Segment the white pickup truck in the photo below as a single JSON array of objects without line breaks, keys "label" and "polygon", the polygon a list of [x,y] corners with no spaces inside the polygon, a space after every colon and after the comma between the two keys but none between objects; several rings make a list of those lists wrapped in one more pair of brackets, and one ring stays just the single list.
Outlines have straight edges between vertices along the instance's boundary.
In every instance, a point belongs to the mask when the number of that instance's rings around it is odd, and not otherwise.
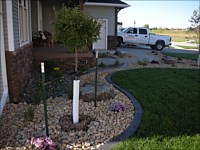
[{"label": "white pickup truck", "polygon": [[146,45],[151,47],[152,49],[161,50],[165,47],[171,45],[171,38],[170,36],[162,35],[158,35],[151,33],[150,34],[150,29],[146,28],[139,27],[129,27],[120,32],[119,31],[117,36],[118,42],[118,46],[121,46],[121,44],[139,45]]}]

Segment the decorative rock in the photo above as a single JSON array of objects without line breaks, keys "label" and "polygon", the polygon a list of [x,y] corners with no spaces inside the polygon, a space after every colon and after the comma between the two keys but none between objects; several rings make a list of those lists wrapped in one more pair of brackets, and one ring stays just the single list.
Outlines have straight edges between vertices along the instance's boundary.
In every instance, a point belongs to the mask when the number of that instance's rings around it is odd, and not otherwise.
[{"label": "decorative rock", "polygon": [[[97,88],[97,101],[105,101],[105,100],[113,98],[113,90],[111,85],[109,84],[101,84],[103,85],[98,85]],[[95,86],[90,84],[86,84],[88,85],[83,85],[85,86],[81,87],[80,92],[80,98],[87,102],[93,101],[94,99],[94,90]]]},{"label": "decorative rock", "polygon": [[[134,115],[134,109],[131,103],[126,96],[111,86],[114,94],[112,96],[113,98],[108,99],[105,101],[97,101],[97,107],[94,107],[93,102],[85,102],[81,99],[79,107],[81,113],[91,117],[94,119],[88,125],[88,129],[76,131],[72,130],[68,131],[63,131],[59,121],[63,116],[72,114],[72,101],[62,97],[49,98],[47,101],[48,114],[49,114],[48,118],[49,124],[52,128],[52,133],[50,133],[50,137],[54,137],[53,141],[59,144],[60,148],[67,149],[75,149],[73,143],[78,144],[76,149],[94,149],[100,145],[101,143],[105,143],[117,136],[127,128],[132,120]],[[45,128],[43,128],[44,123],[44,104],[35,105],[34,118],[33,122],[24,122],[23,113],[25,111],[23,110],[29,106],[25,103],[15,104],[7,103],[4,108],[1,118],[0,139],[0,149],[3,150],[12,149],[14,150],[18,148],[21,149],[27,143],[18,143],[18,140],[22,142],[27,140],[36,135],[45,135]],[[117,100],[126,105],[125,111],[119,113],[110,111],[109,108],[110,104]],[[94,82],[93,78],[95,73],[91,72],[91,73],[84,75],[80,77],[81,83],[81,87],[88,84],[92,85]],[[184,64],[180,63],[175,63],[176,67],[183,68],[193,68],[198,69],[198,66],[192,66],[190,65],[197,62],[183,59]],[[105,76],[114,70],[106,70],[99,72],[98,81],[101,85],[106,85]],[[146,67],[159,67],[168,68],[173,66],[169,65],[159,60],[159,64],[150,64]],[[141,68],[144,67],[137,64],[131,64],[127,66],[127,69]],[[162,56],[159,52],[160,58],[162,58]],[[71,136],[69,135],[71,132]]]},{"label": "decorative rock", "polygon": [[163,63],[168,64],[173,64],[171,65],[175,64],[175,61],[173,60],[167,59],[163,61],[165,62]]}]

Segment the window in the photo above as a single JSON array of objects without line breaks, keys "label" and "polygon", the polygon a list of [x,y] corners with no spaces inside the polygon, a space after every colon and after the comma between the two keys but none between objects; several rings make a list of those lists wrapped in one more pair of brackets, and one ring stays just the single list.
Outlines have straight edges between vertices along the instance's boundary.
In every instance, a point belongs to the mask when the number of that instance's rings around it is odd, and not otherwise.
[{"label": "window", "polygon": [[139,29],[139,34],[147,34],[147,30],[145,29]]},{"label": "window", "polygon": [[137,34],[137,28],[132,28],[126,33]]},{"label": "window", "polygon": [[28,40],[29,35],[28,26],[28,1],[26,0],[19,0],[19,25],[20,41],[20,45],[23,45],[27,43],[29,39]]}]

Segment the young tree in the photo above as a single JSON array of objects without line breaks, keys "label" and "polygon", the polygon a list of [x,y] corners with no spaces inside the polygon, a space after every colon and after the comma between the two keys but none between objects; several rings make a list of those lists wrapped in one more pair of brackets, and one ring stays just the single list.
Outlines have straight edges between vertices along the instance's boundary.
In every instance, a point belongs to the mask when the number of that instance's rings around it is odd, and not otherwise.
[{"label": "young tree", "polygon": [[63,6],[60,10],[55,10],[55,17],[54,26],[55,34],[55,38],[57,41],[62,43],[66,46],[69,51],[75,52],[75,72],[78,72],[78,51],[81,51],[85,46],[97,41],[99,38],[100,31],[101,25],[97,20],[83,13],[80,9],[76,7],[74,8],[68,8]]},{"label": "young tree", "polygon": [[193,17],[192,15],[190,20],[189,20],[191,24],[191,26],[195,29],[196,35],[196,40],[195,40],[198,46],[199,52],[198,58],[197,61],[199,67],[200,63],[200,34],[199,36],[200,30],[200,5],[199,8],[193,11]]}]

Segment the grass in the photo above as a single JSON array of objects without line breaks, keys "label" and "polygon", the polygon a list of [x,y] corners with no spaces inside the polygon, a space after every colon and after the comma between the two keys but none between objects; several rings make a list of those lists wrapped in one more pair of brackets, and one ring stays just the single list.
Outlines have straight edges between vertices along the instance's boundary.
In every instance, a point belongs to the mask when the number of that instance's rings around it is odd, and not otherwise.
[{"label": "grass", "polygon": [[181,42],[188,41],[190,39],[195,39],[196,35],[197,34],[193,31],[188,31],[174,30],[158,29],[156,30],[151,30],[151,32],[158,34],[164,35],[168,35],[172,37],[172,42]]},{"label": "grass", "polygon": [[186,149],[200,149],[200,143],[199,145],[200,137],[200,102],[199,100],[200,96],[199,92],[200,86],[200,81],[199,70],[179,69],[147,69],[138,69],[115,73],[112,77],[112,80],[135,96],[135,98],[139,101],[141,105],[143,110],[143,114],[141,124],[139,128],[134,135],[132,135],[129,139],[122,142],[118,145],[112,150],[118,150],[125,149],[129,150],[148,149]]},{"label": "grass", "polygon": [[197,49],[197,46],[190,46],[180,45],[176,45],[176,46],[186,49]]},{"label": "grass", "polygon": [[198,54],[191,54],[181,53],[177,53],[165,52],[161,52],[165,55],[168,56],[175,57],[183,59],[186,59],[197,60]]}]

